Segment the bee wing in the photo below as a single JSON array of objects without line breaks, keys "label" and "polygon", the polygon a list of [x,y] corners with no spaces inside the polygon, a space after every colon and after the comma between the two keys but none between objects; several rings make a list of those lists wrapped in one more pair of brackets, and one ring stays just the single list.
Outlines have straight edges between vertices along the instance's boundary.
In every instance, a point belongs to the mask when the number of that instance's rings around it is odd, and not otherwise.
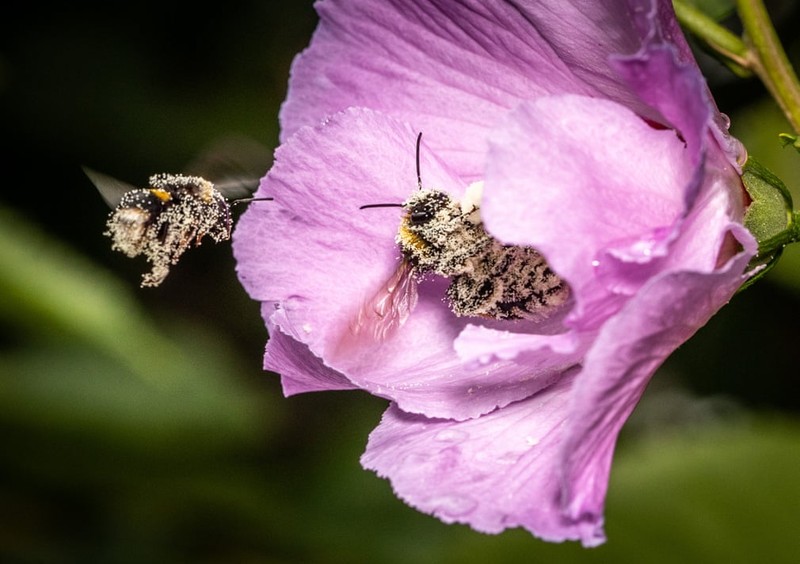
[{"label": "bee wing", "polygon": [[259,179],[251,177],[247,178],[243,177],[237,177],[235,178],[226,178],[221,182],[215,183],[215,187],[225,198],[234,202],[241,200],[245,200],[249,199],[258,187]]},{"label": "bee wing", "polygon": [[271,151],[266,147],[255,140],[245,136],[228,136],[215,141],[186,167],[187,173],[205,178],[214,183],[216,189],[225,197],[230,200],[248,199],[254,193],[258,186],[260,178],[265,174],[271,160]]},{"label": "bee wing", "polygon": [[389,279],[371,299],[363,305],[357,318],[355,328],[357,333],[365,332],[377,340],[384,340],[390,332],[398,328],[405,322],[418,301],[417,282],[414,275],[414,267],[404,259]]},{"label": "bee wing", "polygon": [[105,174],[94,170],[88,167],[82,166],[83,171],[95,186],[104,200],[110,208],[115,209],[119,204],[124,194],[138,188],[134,186]]},{"label": "bee wing", "polygon": [[371,298],[363,303],[358,313],[345,331],[334,351],[334,356],[343,357],[359,354],[362,345],[373,343],[384,340],[405,322],[416,305],[418,297],[414,268],[404,259],[391,276]]}]

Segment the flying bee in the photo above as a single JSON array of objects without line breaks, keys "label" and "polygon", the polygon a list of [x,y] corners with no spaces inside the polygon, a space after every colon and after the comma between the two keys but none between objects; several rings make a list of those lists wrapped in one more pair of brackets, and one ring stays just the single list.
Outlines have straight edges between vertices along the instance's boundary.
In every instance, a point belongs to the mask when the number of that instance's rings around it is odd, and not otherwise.
[{"label": "flying bee", "polygon": [[107,221],[105,235],[112,239],[112,249],[122,252],[129,257],[143,255],[152,266],[151,271],[143,275],[141,286],[158,286],[168,274],[170,266],[176,264],[184,252],[192,245],[198,246],[206,235],[217,242],[230,239],[232,229],[231,204],[256,200],[269,200],[273,198],[241,198],[229,200],[225,194],[230,194],[237,188],[241,193],[241,182],[229,189],[222,185],[218,188],[210,182],[199,176],[160,174],[150,176],[148,188],[138,188],[103,174],[84,167],[84,171],[97,188],[112,210]]},{"label": "flying bee", "polygon": [[362,308],[352,328],[353,335],[368,333],[378,340],[384,339],[390,331],[403,324],[417,303],[417,285],[421,278],[430,273],[451,279],[446,294],[450,308],[456,315],[501,320],[543,320],[567,301],[570,294],[569,286],[552,271],[543,257],[533,247],[502,244],[486,232],[480,214],[482,182],[471,184],[461,202],[441,190],[422,188],[419,159],[421,133],[417,136],[416,155],[418,190],[402,204],[369,204],[361,208],[388,207],[403,207],[403,213],[395,240],[401,253],[400,264],[388,281]]}]

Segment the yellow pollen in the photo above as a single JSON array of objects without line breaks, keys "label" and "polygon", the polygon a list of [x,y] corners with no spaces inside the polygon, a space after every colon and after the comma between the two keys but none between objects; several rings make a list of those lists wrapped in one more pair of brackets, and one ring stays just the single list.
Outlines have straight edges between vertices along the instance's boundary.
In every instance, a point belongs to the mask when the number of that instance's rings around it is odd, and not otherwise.
[{"label": "yellow pollen", "polygon": [[419,237],[419,236],[408,229],[405,223],[402,223],[399,229],[399,236],[405,246],[412,246],[420,250],[426,249],[428,246],[424,240]]},{"label": "yellow pollen", "polygon": [[151,193],[163,202],[169,202],[172,198],[169,192],[163,189],[151,188],[150,191]]},{"label": "yellow pollen", "polygon": [[201,185],[199,194],[198,195],[203,202],[207,204],[211,204],[214,200],[214,191],[210,184],[206,183],[209,185]]}]

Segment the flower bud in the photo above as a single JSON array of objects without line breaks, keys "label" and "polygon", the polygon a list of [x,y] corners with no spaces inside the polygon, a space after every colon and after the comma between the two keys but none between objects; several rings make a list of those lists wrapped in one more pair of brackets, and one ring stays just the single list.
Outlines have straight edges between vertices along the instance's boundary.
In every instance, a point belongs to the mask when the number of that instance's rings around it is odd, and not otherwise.
[{"label": "flower bud", "polygon": [[744,224],[760,244],[758,253],[751,263],[751,268],[762,267],[761,271],[749,281],[748,285],[765,274],[777,261],[785,245],[798,239],[798,225],[794,219],[792,196],[782,181],[755,159],[750,156],[743,170],[742,180],[748,194],[752,200],[745,213]]}]

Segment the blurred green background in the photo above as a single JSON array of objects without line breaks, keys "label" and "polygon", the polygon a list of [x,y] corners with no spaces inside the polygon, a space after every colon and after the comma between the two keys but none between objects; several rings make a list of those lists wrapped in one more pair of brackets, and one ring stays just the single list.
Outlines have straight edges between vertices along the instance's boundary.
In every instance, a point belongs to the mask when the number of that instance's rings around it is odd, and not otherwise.
[{"label": "blurred green background", "polygon": [[[211,142],[230,135],[246,135],[271,149],[277,142],[277,117],[292,57],[307,44],[317,19],[309,2],[235,1],[199,8],[166,1],[8,5],[0,27],[0,109],[5,180],[0,202],[0,562],[244,562],[800,562],[800,396],[796,393],[800,344],[800,252],[792,248],[768,278],[738,297],[661,369],[622,437],[613,471],[606,518],[609,543],[597,549],[543,543],[518,530],[491,537],[414,512],[393,496],[388,483],[361,469],[357,460],[386,403],[362,393],[327,393],[282,399],[277,377],[259,369],[266,335],[257,307],[237,283],[229,244],[206,245],[187,254],[159,289],[138,288],[143,264],[112,252],[102,233],[108,210],[80,169],[84,164],[136,184],[155,172],[178,172]],[[735,133],[800,196],[800,155],[779,145],[776,133],[789,130],[757,81],[735,79],[712,60],[702,61],[721,110],[732,116]],[[768,3],[794,61],[800,61],[800,10],[794,1]],[[724,14],[726,2],[712,3]]]}]

